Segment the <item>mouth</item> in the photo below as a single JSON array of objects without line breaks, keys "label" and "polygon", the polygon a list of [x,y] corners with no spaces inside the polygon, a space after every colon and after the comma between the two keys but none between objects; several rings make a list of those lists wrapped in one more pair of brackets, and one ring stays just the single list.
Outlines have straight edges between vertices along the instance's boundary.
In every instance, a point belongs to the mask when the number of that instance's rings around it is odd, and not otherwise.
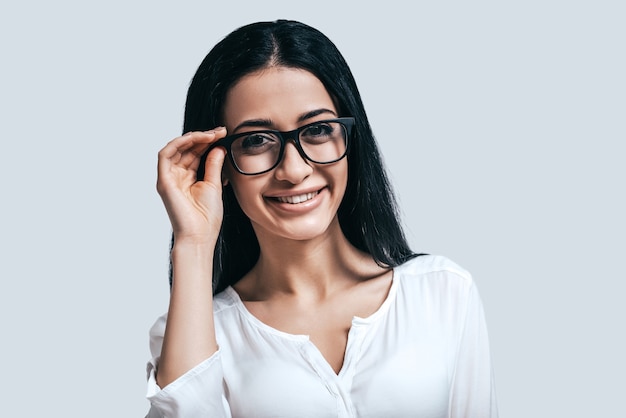
[{"label": "mouth", "polygon": [[319,189],[318,191],[296,195],[291,196],[287,196],[273,197],[272,199],[282,203],[293,204],[298,204],[306,202],[313,199],[315,197],[320,193]]}]

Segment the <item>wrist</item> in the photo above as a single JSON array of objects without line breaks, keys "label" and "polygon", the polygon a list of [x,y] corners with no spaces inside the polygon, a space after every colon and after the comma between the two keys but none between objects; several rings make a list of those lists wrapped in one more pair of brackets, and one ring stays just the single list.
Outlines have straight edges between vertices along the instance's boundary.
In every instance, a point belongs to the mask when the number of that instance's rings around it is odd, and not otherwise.
[{"label": "wrist", "polygon": [[172,273],[174,281],[189,283],[197,283],[196,278],[204,282],[205,278],[209,278],[208,283],[211,283],[213,264],[213,260],[215,245],[208,242],[184,239],[186,240],[175,241],[171,251]]},{"label": "wrist", "polygon": [[193,235],[180,235],[174,234],[174,247],[187,248],[204,248],[211,247],[211,251],[216,245],[218,237],[216,236],[203,235],[199,234]]},{"label": "wrist", "polygon": [[177,238],[175,237],[173,246],[171,251],[173,256],[192,255],[197,255],[205,257],[213,257],[213,253],[216,245],[216,239],[212,239],[195,237],[185,237]]}]

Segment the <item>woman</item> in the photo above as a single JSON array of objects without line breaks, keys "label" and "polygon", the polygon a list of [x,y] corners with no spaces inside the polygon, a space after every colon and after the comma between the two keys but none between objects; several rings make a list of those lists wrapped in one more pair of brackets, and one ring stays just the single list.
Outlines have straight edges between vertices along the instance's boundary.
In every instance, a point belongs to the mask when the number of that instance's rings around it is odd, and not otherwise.
[{"label": "woman", "polygon": [[291,20],[252,24],[236,30],[215,46],[201,64],[189,88],[185,114],[184,134],[160,150],[157,187],[172,223],[171,290],[169,313],[158,320],[151,331],[152,361],[148,364],[150,417],[249,417],[253,416],[310,417],[496,417],[486,330],[480,300],[469,274],[445,258],[414,254],[408,247],[398,220],[395,204],[354,79],[345,61],[330,40],[313,28]]}]

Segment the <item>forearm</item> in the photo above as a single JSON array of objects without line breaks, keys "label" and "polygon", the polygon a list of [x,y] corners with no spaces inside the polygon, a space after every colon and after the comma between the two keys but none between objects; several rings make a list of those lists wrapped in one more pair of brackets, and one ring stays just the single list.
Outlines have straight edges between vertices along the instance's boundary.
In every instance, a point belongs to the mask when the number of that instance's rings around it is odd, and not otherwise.
[{"label": "forearm", "polygon": [[176,242],[172,250],[173,281],[170,298],[170,302],[161,356],[157,373],[157,381],[160,388],[164,387],[215,353],[217,349],[213,315],[212,290],[212,270],[214,243]]}]

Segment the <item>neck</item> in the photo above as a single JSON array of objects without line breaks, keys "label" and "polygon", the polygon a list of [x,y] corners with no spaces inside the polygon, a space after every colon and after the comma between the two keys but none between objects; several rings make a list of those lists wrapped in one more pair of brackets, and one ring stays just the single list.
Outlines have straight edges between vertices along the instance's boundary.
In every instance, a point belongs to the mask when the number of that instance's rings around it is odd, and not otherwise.
[{"label": "neck", "polygon": [[310,240],[297,241],[265,234],[261,231],[256,231],[261,250],[258,262],[249,274],[245,276],[237,290],[250,300],[264,300],[279,294],[318,299],[323,299],[332,293],[371,275],[372,271],[380,272],[371,256],[360,251],[350,244],[341,230],[336,218],[323,235]]}]

